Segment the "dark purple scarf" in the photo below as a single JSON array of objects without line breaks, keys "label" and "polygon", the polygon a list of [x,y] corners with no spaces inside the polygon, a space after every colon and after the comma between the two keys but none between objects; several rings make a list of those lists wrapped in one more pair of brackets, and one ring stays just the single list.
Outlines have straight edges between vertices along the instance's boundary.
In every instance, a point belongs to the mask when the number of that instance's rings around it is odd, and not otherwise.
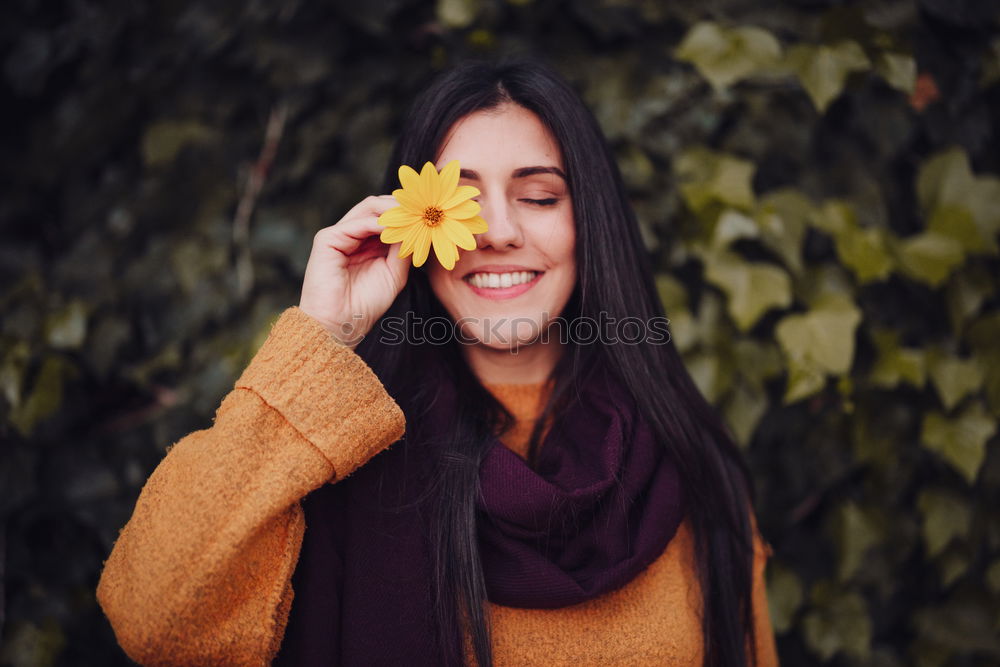
[{"label": "dark purple scarf", "polygon": [[[622,385],[596,372],[583,388],[580,397],[544,437],[536,471],[497,439],[488,450],[480,470],[479,543],[489,601],[506,606],[530,608],[554,608],[578,603],[620,588],[660,556],[683,518],[683,497],[677,472]],[[424,438],[447,432],[456,398],[455,387],[443,381],[434,407],[418,425],[408,419],[406,436],[344,480],[318,489],[304,500],[307,529],[293,581],[295,597],[277,665],[442,665],[445,661],[435,652],[430,563],[426,513],[416,501],[422,489],[418,470],[426,471]]]}]

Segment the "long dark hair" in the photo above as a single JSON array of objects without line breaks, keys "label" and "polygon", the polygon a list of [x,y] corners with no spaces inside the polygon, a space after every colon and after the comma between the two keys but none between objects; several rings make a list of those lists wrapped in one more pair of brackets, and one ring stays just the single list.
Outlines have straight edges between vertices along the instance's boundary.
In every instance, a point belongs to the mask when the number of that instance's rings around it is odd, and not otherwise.
[{"label": "long dark hair", "polygon": [[[561,147],[575,217],[577,284],[562,315],[565,320],[583,316],[597,321],[601,312],[615,318],[635,317],[647,322],[665,315],[655,290],[652,267],[613,155],[596,121],[569,84],[546,64],[520,57],[494,63],[467,62],[440,74],[415,102],[405,120],[387,170],[383,192],[398,188],[396,169],[401,163],[417,167],[435,158],[449,129],[465,115],[511,102],[536,113]],[[583,345],[570,342],[552,373],[553,389],[529,443],[529,463],[537,453],[543,424],[564,409],[587,371],[599,367],[615,373],[628,389],[680,471],[685,491],[703,597],[704,664],[718,666],[744,665],[755,652],[752,612],[752,525],[753,490],[748,468],[725,426],[694,385],[673,345]],[[479,467],[494,430],[508,423],[511,417],[480,383],[457,351],[457,345],[384,344],[380,335],[368,335],[357,348],[402,407],[410,430],[434,399],[433,372],[448,372],[463,399],[448,442],[441,442],[434,454],[436,468],[428,491],[438,638],[450,665],[463,663],[453,638],[467,631],[478,665],[492,665],[489,620],[485,611],[487,599],[476,539],[476,500]],[[372,332],[378,332],[386,318],[415,313],[425,318],[448,316],[430,288],[424,269],[411,269],[406,286]]]}]

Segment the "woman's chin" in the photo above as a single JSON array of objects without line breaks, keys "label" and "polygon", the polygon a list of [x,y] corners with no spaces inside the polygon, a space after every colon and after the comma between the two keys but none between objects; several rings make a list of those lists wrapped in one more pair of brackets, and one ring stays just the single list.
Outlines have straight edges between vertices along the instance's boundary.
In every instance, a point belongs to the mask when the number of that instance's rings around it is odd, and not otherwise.
[{"label": "woman's chin", "polygon": [[481,326],[466,326],[462,331],[461,343],[476,345],[498,351],[517,352],[519,348],[537,343],[540,339],[541,324],[531,318],[520,318],[513,325],[485,327]]}]

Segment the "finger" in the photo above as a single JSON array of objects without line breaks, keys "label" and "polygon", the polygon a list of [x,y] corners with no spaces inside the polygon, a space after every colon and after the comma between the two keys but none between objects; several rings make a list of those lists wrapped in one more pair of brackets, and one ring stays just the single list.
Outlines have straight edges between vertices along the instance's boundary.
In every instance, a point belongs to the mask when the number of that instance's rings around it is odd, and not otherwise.
[{"label": "finger", "polygon": [[337,234],[354,241],[359,245],[373,236],[379,236],[387,228],[378,223],[378,216],[367,216],[348,220],[344,220],[333,227],[332,231]]},{"label": "finger", "polygon": [[357,204],[344,215],[344,219],[375,215],[377,217],[387,210],[399,206],[399,202],[391,195],[374,195],[365,198]]},{"label": "finger", "polygon": [[348,256],[348,265],[362,264],[375,259],[383,259],[386,255],[388,248],[377,236],[368,236],[353,253]]},{"label": "finger", "polygon": [[401,289],[405,285],[412,262],[412,256],[408,255],[402,258],[398,257],[402,242],[390,245],[386,259],[386,263],[395,283]]},{"label": "finger", "polygon": [[375,234],[380,234],[384,227],[377,222],[380,215],[386,211],[398,206],[396,199],[390,195],[369,196],[354,207],[337,223],[320,231],[316,236],[328,241],[337,249],[349,256],[356,252],[361,246],[365,239]]},{"label": "finger", "polygon": [[360,217],[344,218],[336,224],[319,231],[315,237],[316,242],[335,249],[350,257],[361,249],[366,240],[373,236],[380,235],[385,228],[377,223],[377,217],[370,215],[364,215]]}]

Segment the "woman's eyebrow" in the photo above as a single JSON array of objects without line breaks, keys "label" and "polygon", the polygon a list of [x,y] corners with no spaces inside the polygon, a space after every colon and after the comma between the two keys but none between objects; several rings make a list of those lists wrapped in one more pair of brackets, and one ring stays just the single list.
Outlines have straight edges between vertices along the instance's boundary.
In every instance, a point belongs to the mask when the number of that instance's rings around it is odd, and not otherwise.
[{"label": "woman's eyebrow", "polygon": [[[522,178],[539,174],[547,174],[551,173],[560,177],[565,181],[566,177],[564,173],[560,168],[553,166],[532,166],[516,169],[513,173],[513,178]],[[460,169],[460,177],[472,180],[480,180],[478,172],[468,169]]]}]

